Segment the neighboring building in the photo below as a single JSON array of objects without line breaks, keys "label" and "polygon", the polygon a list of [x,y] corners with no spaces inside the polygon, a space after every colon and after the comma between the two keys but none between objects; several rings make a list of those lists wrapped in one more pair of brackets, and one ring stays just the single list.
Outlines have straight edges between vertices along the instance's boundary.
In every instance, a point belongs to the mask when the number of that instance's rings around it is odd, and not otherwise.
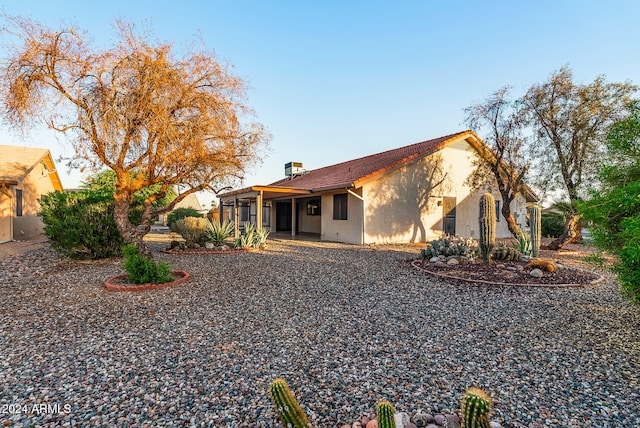
[{"label": "neighboring building", "polygon": [[[272,232],[289,231],[294,236],[299,233],[317,234],[322,240],[359,244],[380,243],[425,242],[446,234],[457,234],[467,237],[478,237],[479,200],[482,193],[489,191],[495,196],[498,213],[502,198],[495,188],[493,177],[488,179],[486,189],[473,192],[468,185],[467,179],[474,170],[474,162],[478,156],[477,148],[485,144],[472,130],[454,134],[310,171],[303,171],[300,164],[287,163],[289,177],[266,186],[253,186],[219,195],[222,212],[221,217],[230,219],[240,226],[246,221],[256,224],[256,219],[261,219],[261,227],[269,228]],[[537,196],[528,188],[525,195],[518,195],[511,205],[515,219],[522,226],[526,225],[526,203],[537,201]],[[505,222],[500,217],[496,230],[496,237],[511,237]]]},{"label": "neighboring building", "polygon": [[[206,216],[207,211],[202,209],[202,208],[196,194],[193,193],[186,196],[183,200],[179,202],[174,206],[172,211],[181,208],[191,208],[199,212],[201,215]],[[161,224],[166,225],[168,213],[159,216],[158,222]]]},{"label": "neighboring building", "polygon": [[64,190],[51,155],[48,149],[4,145],[0,145],[0,243],[15,239],[24,240],[35,238],[44,232],[42,220],[38,215],[40,208],[40,198],[47,193],[57,190]]}]

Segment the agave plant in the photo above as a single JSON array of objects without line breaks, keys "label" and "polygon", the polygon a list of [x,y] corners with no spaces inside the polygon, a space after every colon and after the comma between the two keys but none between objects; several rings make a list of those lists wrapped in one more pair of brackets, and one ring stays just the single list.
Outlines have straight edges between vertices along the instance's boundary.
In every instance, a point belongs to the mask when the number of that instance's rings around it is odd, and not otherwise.
[{"label": "agave plant", "polygon": [[205,234],[205,239],[207,242],[211,242],[217,245],[221,245],[227,239],[233,235],[234,231],[233,224],[226,220],[222,222],[217,220],[208,223]]}]

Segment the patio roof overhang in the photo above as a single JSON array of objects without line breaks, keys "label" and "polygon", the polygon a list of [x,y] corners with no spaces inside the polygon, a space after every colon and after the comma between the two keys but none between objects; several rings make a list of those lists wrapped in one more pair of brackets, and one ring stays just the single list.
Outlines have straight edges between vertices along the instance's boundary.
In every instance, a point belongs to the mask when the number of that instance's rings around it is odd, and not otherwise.
[{"label": "patio roof overhang", "polygon": [[253,186],[233,191],[218,195],[219,199],[226,201],[237,199],[241,200],[244,199],[256,199],[261,192],[263,199],[291,198],[292,197],[311,194],[312,190],[277,186],[257,186]]}]

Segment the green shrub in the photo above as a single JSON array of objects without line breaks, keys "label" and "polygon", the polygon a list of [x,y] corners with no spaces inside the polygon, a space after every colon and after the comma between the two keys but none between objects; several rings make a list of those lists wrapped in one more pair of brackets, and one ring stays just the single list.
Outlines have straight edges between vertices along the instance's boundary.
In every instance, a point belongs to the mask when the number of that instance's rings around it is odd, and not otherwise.
[{"label": "green shrub", "polygon": [[171,230],[175,231],[175,223],[179,220],[189,217],[201,218],[202,216],[195,209],[191,208],[178,208],[170,212],[167,216],[167,224],[171,229]]},{"label": "green shrub", "polygon": [[527,256],[531,256],[533,250],[531,236],[528,232],[523,232],[516,237],[517,242],[513,244],[514,249],[518,251],[522,255]]},{"label": "green shrub", "polygon": [[545,237],[549,237],[556,238],[561,236],[564,231],[566,218],[563,213],[548,211],[550,212],[543,212],[541,216],[541,235]]},{"label": "green shrub", "polygon": [[165,262],[161,262],[157,263],[150,259],[139,255],[138,248],[134,245],[125,245],[122,250],[125,260],[124,268],[128,275],[128,280],[136,284],[146,284],[151,283],[156,284],[169,282],[175,279],[171,272],[170,266]]},{"label": "green shrub", "polygon": [[260,249],[265,247],[267,239],[270,233],[267,229],[259,228],[261,229],[256,229],[254,225],[249,222],[245,222],[244,227],[244,232],[240,237],[235,240],[234,247],[237,249]]},{"label": "green shrub", "polygon": [[205,235],[205,241],[214,243],[216,245],[220,245],[227,239],[233,235],[234,231],[234,225],[225,219],[221,224],[219,220],[214,220],[207,225]]},{"label": "green shrub", "polygon": [[69,257],[84,259],[100,259],[121,255],[121,247],[126,243],[118,231],[113,218],[113,214],[115,203],[111,192],[102,190],[81,190],[77,192],[53,192],[42,197],[40,214],[45,225],[44,230],[53,248]]},{"label": "green shrub", "polygon": [[201,217],[186,217],[180,220],[177,220],[174,224],[175,231],[181,235],[184,239],[187,247],[193,248],[196,244],[200,245],[204,245],[205,237],[210,224],[209,220]]},{"label": "green shrub", "polygon": [[428,243],[426,248],[421,250],[421,256],[424,258],[430,258],[441,255],[446,256],[460,256],[473,258],[479,256],[479,245],[478,241],[472,238],[465,238],[458,236],[446,235],[436,240],[434,240]]}]

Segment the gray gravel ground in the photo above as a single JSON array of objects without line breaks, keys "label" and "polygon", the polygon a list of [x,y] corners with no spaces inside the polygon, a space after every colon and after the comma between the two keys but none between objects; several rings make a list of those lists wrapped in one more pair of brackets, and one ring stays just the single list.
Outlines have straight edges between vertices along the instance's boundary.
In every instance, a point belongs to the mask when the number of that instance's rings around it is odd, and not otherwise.
[{"label": "gray gravel ground", "polygon": [[156,259],[169,260],[175,269],[186,269],[194,276],[189,283],[172,288],[135,293],[110,293],[100,285],[109,276],[123,273],[119,260],[86,263],[60,260],[48,247],[0,260],[0,418],[6,426],[275,426],[275,415],[265,390],[271,379],[286,377],[317,427],[334,427],[372,413],[377,400],[388,399],[406,413],[456,411],[463,390],[471,386],[483,387],[494,399],[494,418],[505,427],[640,427],[640,309],[627,303],[613,283],[593,289],[540,289],[462,285],[443,282],[413,270],[407,261],[417,255],[416,247],[386,246],[374,250],[344,245],[301,242],[271,242],[267,252],[224,255],[185,256],[158,254]]}]

